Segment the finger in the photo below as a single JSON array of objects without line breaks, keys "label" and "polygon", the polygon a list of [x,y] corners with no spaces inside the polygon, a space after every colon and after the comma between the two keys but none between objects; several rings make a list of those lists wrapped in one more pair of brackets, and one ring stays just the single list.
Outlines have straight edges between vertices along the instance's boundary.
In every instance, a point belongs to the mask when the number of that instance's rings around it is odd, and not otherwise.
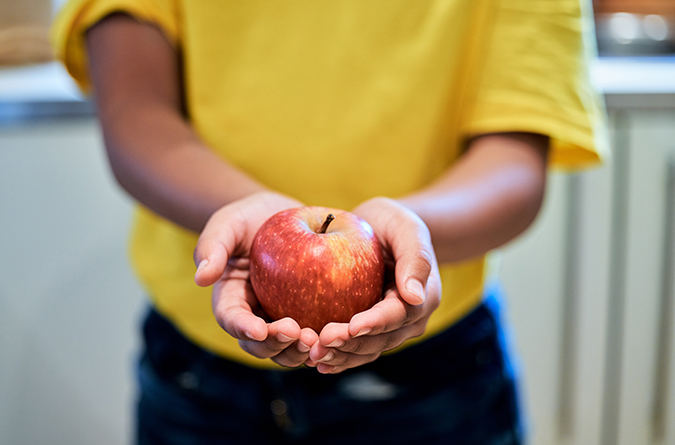
[{"label": "finger", "polygon": [[283,367],[294,368],[298,367],[304,364],[308,357],[308,353],[300,353],[295,346],[295,343],[282,351],[280,351],[277,355],[270,357],[272,361]]},{"label": "finger", "polygon": [[[395,262],[395,280],[398,291],[403,300],[412,305],[422,304],[426,299],[426,288],[427,282],[436,262],[435,255],[428,228],[418,215],[406,208],[404,212],[405,221],[399,222],[408,226],[408,230],[399,230],[390,224],[387,225],[388,237],[390,241],[390,246]],[[409,234],[404,237],[400,234]],[[415,236],[409,236],[414,232]]]},{"label": "finger", "polygon": [[309,353],[311,348],[319,339],[318,335],[313,329],[309,328],[302,328],[300,336],[298,346],[299,351],[303,353]]},{"label": "finger", "polygon": [[319,334],[319,339],[311,348],[309,354],[309,359],[316,363],[331,361],[334,357],[335,349],[336,346],[343,346],[349,337],[348,330],[348,325],[344,323],[330,323],[325,326]]},{"label": "finger", "polygon": [[225,309],[213,311],[219,324],[228,334],[237,339],[244,341],[263,341],[267,339],[268,333],[266,322],[261,318],[253,314],[250,310],[239,307],[233,307]]},{"label": "finger", "polygon": [[334,374],[342,372],[346,370],[367,364],[372,362],[379,358],[380,353],[377,353],[369,355],[355,355],[341,354],[338,352],[331,351],[331,354],[327,355],[322,361],[317,362],[316,368],[319,373],[326,374]]},{"label": "finger", "polygon": [[318,342],[323,346],[327,348],[333,348],[342,346],[350,338],[349,329],[349,324],[333,322],[326,325],[321,331],[318,336]]},{"label": "finger", "polygon": [[311,357],[318,362],[325,362],[322,357],[331,349],[344,353],[359,355],[369,355],[390,350],[396,348],[407,339],[421,335],[424,331],[426,324],[425,319],[390,332],[374,335],[366,335],[355,338],[350,338],[337,344],[337,341],[332,341],[334,346],[328,347],[320,340],[318,346],[314,347],[315,351]]},{"label": "finger", "polygon": [[317,363],[309,357],[309,353],[311,349],[319,340],[319,335],[313,330],[309,328],[303,328],[301,332],[301,337],[298,346],[300,351],[304,353],[306,352],[306,358],[304,363],[306,366],[315,367]]},{"label": "finger", "polygon": [[264,341],[268,335],[268,329],[266,321],[253,313],[258,304],[249,282],[244,279],[229,278],[231,279],[217,281],[212,293],[212,307],[215,318],[221,327],[233,337],[242,340]]},{"label": "finger", "polygon": [[[245,351],[254,356],[262,359],[274,357],[278,355],[283,351],[290,348],[293,351],[285,356],[288,365],[292,365],[292,361],[294,356],[293,352],[297,351],[297,347],[291,346],[299,340],[301,332],[300,328],[296,322],[288,317],[268,325],[268,336],[262,341],[240,341],[240,345]],[[293,366],[297,366],[303,363],[305,359],[298,359],[298,363]],[[295,354],[296,357],[300,354]]]},{"label": "finger", "polygon": [[[412,305],[418,305],[424,302],[427,294],[426,289],[427,281],[436,263],[435,255],[429,231],[426,225],[418,215],[403,205],[393,200],[385,198],[377,198],[358,207],[357,212],[365,212],[364,217],[374,228],[383,245],[390,253],[395,262],[395,281],[401,297],[408,303]],[[376,207],[380,212],[373,212]]]},{"label": "finger", "polygon": [[238,235],[246,232],[235,212],[229,208],[223,207],[212,215],[201,233],[194,251],[194,261],[197,267],[194,279],[199,286],[208,286],[214,284],[222,275],[227,265],[229,259],[233,256],[238,245],[241,241]]},{"label": "finger", "polygon": [[311,329],[305,328],[301,330],[299,339],[291,345],[272,358],[273,361],[280,365],[287,367],[297,367],[303,364],[310,366],[314,366],[317,364],[309,359],[309,352],[313,344],[318,340],[318,335]]},{"label": "finger", "polygon": [[369,309],[353,316],[349,323],[348,332],[351,337],[360,337],[366,335],[371,335],[393,331],[401,327],[415,322],[424,315],[424,305],[418,305],[414,306],[407,303],[399,297],[399,292],[395,289],[388,291],[384,298]]},{"label": "finger", "polygon": [[392,246],[393,254],[396,260],[395,273],[396,286],[401,297],[408,303],[412,305],[421,305],[426,299],[426,285],[434,265],[435,260],[430,240],[427,229],[425,235],[415,238],[408,238],[396,240]]},{"label": "finger", "polygon": [[376,354],[371,356],[359,356],[355,359],[351,359],[341,364],[317,363],[316,366],[317,371],[322,374],[337,374],[356,367],[365,365],[374,361],[378,359],[381,354]]},{"label": "finger", "polygon": [[[336,373],[368,363],[377,359],[383,352],[391,350],[399,346],[408,339],[419,336],[424,332],[426,323],[423,321],[414,324],[393,332],[374,336],[367,336],[349,341],[342,347],[338,349],[334,348],[325,348],[318,344],[314,346],[310,352],[310,358],[313,354],[316,358],[317,368],[321,373]],[[359,352],[347,352],[352,348]]]}]

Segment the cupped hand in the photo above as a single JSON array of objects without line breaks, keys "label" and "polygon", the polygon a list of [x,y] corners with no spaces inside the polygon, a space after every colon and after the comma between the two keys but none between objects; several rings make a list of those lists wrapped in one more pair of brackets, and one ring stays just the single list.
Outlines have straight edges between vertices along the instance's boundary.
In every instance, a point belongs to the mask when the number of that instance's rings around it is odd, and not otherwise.
[{"label": "cupped hand", "polygon": [[294,367],[303,364],[314,364],[309,358],[309,351],[318,339],[317,333],[307,327],[303,329],[292,319],[286,318],[269,323],[264,319],[264,315],[250,284],[248,259],[253,239],[261,225],[274,214],[285,209],[301,206],[300,202],[286,196],[269,192],[253,194],[223,207],[212,215],[201,233],[194,254],[196,267],[195,282],[201,286],[213,285],[212,306],[216,320],[223,329],[238,340],[244,350],[257,358],[269,358],[283,366]]},{"label": "cupped hand", "polygon": [[324,327],[319,335],[319,340],[311,348],[309,356],[311,361],[317,364],[318,371],[322,373],[336,373],[374,361],[385,351],[393,349],[409,339],[423,334],[430,316],[440,303],[441,293],[441,282],[435,254],[427,227],[417,215],[401,204],[388,198],[374,198],[360,205],[352,211],[370,223],[382,245],[387,265],[384,298],[370,309],[353,316],[349,323],[331,323]]}]

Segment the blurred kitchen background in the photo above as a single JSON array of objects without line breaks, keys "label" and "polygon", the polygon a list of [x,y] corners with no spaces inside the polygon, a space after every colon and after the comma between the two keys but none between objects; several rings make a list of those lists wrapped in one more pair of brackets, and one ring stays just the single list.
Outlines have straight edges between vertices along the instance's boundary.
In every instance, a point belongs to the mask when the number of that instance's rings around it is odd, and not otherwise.
[{"label": "blurred kitchen background", "polygon": [[[533,445],[619,445],[675,444],[675,123],[675,0],[595,0],[598,58],[592,65],[593,80],[606,99],[613,156],[610,164],[584,173],[553,172],[544,211],[532,230],[497,253],[492,263],[510,296],[509,313],[518,349]],[[137,352],[137,328],[145,298],[126,263],[126,240],[132,202],[116,185],[106,165],[100,132],[89,102],[83,99],[61,67],[52,62],[45,32],[53,12],[63,1],[27,0],[0,0],[0,445],[100,445],[129,443],[132,425],[134,359]]]}]

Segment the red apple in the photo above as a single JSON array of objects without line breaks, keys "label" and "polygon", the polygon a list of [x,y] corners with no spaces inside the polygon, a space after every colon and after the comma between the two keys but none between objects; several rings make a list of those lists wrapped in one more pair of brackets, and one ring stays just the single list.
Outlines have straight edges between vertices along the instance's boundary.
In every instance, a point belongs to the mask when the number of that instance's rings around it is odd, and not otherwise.
[{"label": "red apple", "polygon": [[272,320],[290,317],[296,320],[301,327],[310,327],[318,333],[328,322],[348,322],[354,314],[367,310],[381,299],[384,276],[384,264],[382,250],[371,226],[363,219],[349,212],[325,207],[301,207],[283,211],[274,215],[261,226],[253,241],[250,257],[250,278],[253,289],[262,307]]}]

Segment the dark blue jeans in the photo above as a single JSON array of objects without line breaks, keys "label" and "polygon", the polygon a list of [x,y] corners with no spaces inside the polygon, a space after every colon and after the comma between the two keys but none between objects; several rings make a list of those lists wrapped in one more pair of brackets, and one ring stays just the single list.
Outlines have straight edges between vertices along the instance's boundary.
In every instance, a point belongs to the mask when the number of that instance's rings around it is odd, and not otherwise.
[{"label": "dark blue jeans", "polygon": [[222,359],[200,349],[182,337],[168,321],[152,309],[145,320],[144,333],[147,346],[139,365],[140,395],[137,410],[137,444],[144,444],[378,444],[521,444],[522,434],[514,376],[507,357],[496,298],[489,296],[484,303],[442,334],[397,353],[381,357],[373,363],[336,375],[321,375],[311,368],[277,371],[257,370]]}]

